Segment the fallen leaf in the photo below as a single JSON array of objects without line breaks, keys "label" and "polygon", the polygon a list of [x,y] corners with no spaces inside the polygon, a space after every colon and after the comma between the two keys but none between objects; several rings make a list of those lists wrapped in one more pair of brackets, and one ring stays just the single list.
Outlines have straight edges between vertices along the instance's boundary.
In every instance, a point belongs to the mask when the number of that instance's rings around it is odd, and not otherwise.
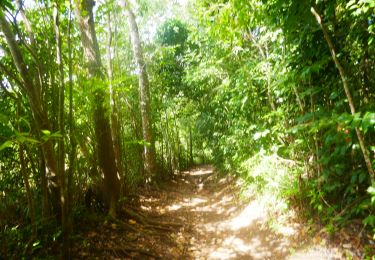
[{"label": "fallen leaf", "polygon": [[128,222],[130,223],[128,224],[135,225],[137,222],[135,220],[131,219],[130,218]]},{"label": "fallen leaf", "polygon": [[97,234],[96,232],[90,232],[88,235],[89,238],[95,237]]}]

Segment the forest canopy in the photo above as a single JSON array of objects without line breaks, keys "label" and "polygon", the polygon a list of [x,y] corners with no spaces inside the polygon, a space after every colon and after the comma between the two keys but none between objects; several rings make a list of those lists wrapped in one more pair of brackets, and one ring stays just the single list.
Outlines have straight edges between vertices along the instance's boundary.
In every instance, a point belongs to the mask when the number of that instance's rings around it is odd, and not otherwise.
[{"label": "forest canopy", "polygon": [[194,165],[212,164],[225,176],[234,175],[243,180],[243,187],[253,187],[257,193],[270,193],[285,200],[288,207],[302,207],[306,218],[318,218],[332,233],[354,220],[359,220],[361,227],[370,232],[375,230],[375,11],[375,2],[368,0],[298,0],[186,0],[182,1],[154,0],[68,0],[62,1],[0,0],[0,245],[0,255],[14,257],[18,254],[31,255],[50,241],[61,241],[63,254],[67,253],[76,223],[91,206],[116,219],[120,210],[140,187],[155,187]]}]

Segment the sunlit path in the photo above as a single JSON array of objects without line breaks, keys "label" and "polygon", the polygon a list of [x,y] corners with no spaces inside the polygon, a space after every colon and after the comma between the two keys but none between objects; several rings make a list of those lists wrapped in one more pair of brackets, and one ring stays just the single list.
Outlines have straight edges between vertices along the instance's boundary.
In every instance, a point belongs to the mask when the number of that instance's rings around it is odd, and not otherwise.
[{"label": "sunlit path", "polygon": [[299,224],[280,227],[277,232],[269,228],[267,211],[261,201],[255,200],[245,203],[238,198],[238,191],[235,181],[230,178],[219,178],[211,166],[203,166],[184,172],[176,177],[172,184],[165,187],[164,194],[159,197],[163,199],[150,200],[145,198],[143,202],[143,209],[155,210],[166,219],[185,223],[184,227],[177,233],[172,235],[176,243],[176,247],[170,247],[165,255],[172,255],[181,259],[317,259],[339,259],[334,252],[322,248],[310,246],[305,249],[301,249],[305,242],[299,236]]}]

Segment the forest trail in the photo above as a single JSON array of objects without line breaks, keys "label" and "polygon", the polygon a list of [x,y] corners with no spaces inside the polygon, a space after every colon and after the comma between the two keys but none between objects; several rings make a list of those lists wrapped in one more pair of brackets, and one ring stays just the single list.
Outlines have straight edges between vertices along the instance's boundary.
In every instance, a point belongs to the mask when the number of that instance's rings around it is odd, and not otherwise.
[{"label": "forest trail", "polygon": [[177,249],[180,253],[179,259],[336,259],[340,258],[330,250],[317,246],[309,245],[306,249],[298,250],[310,241],[306,241],[297,233],[301,230],[298,224],[294,223],[294,227],[286,226],[280,229],[284,233],[277,233],[268,227],[267,209],[256,199],[246,203],[240,201],[238,188],[234,180],[229,177],[220,179],[212,166],[203,166],[182,173],[180,177],[175,180],[173,186],[165,187],[165,199],[147,205],[154,208],[167,217],[189,225],[176,235],[177,248],[168,248],[171,254]]},{"label": "forest trail", "polygon": [[[234,179],[230,177],[220,178],[212,166],[201,166],[175,176],[175,180],[162,185],[158,190],[144,190],[139,198],[137,209],[142,214],[155,223],[163,223],[161,227],[153,226],[145,226],[130,218],[126,218],[125,222],[136,228],[133,232],[124,232],[118,227],[106,223],[98,227],[96,231],[90,230],[83,236],[92,240],[86,242],[96,248],[87,252],[79,252],[80,256],[98,257],[108,259],[160,259],[204,259],[341,259],[337,249],[329,249],[320,242],[315,244],[303,225],[297,223],[279,224],[277,231],[269,227],[270,220],[266,209],[259,200],[254,199],[246,203],[239,198],[239,190]],[[166,223],[176,224],[176,227],[170,226]]]}]

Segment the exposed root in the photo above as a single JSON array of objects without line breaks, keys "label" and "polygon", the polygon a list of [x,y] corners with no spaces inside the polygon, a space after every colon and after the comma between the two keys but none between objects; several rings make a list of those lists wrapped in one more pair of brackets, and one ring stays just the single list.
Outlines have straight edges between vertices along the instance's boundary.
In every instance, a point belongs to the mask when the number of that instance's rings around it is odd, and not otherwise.
[{"label": "exposed root", "polygon": [[118,257],[122,257],[126,256],[132,258],[133,260],[134,256],[132,253],[137,253],[142,255],[151,257],[155,259],[162,259],[161,257],[153,253],[146,250],[140,248],[130,247],[122,247],[120,248],[91,248],[91,251],[98,252],[104,252],[102,251],[109,252],[117,256]]},{"label": "exposed root", "polygon": [[176,231],[174,230],[169,227],[180,228],[184,226],[184,224],[182,223],[164,222],[147,219],[149,218],[143,214],[139,212],[136,212],[132,210],[128,209],[123,209],[123,213],[132,219],[136,220],[139,223],[147,227],[155,227],[161,229],[162,226],[164,230],[165,229],[168,229],[172,231]]},{"label": "exposed root", "polygon": [[186,225],[181,223],[165,222],[161,222],[152,220],[148,220],[148,222],[150,225],[163,226],[169,227],[180,228],[184,226],[186,226]]},{"label": "exposed root", "polygon": [[123,213],[130,218],[133,219],[139,223],[143,225],[147,225],[147,223],[145,219],[145,217],[138,213],[132,210],[128,209],[122,209]]},{"label": "exposed root", "polygon": [[145,227],[147,228],[161,230],[161,231],[170,232],[174,232],[177,230],[168,227],[153,225],[146,225]]},{"label": "exposed root", "polygon": [[116,222],[119,226],[120,227],[126,230],[129,230],[135,232],[139,232],[139,230],[133,226],[125,222],[121,221],[116,221]]}]

